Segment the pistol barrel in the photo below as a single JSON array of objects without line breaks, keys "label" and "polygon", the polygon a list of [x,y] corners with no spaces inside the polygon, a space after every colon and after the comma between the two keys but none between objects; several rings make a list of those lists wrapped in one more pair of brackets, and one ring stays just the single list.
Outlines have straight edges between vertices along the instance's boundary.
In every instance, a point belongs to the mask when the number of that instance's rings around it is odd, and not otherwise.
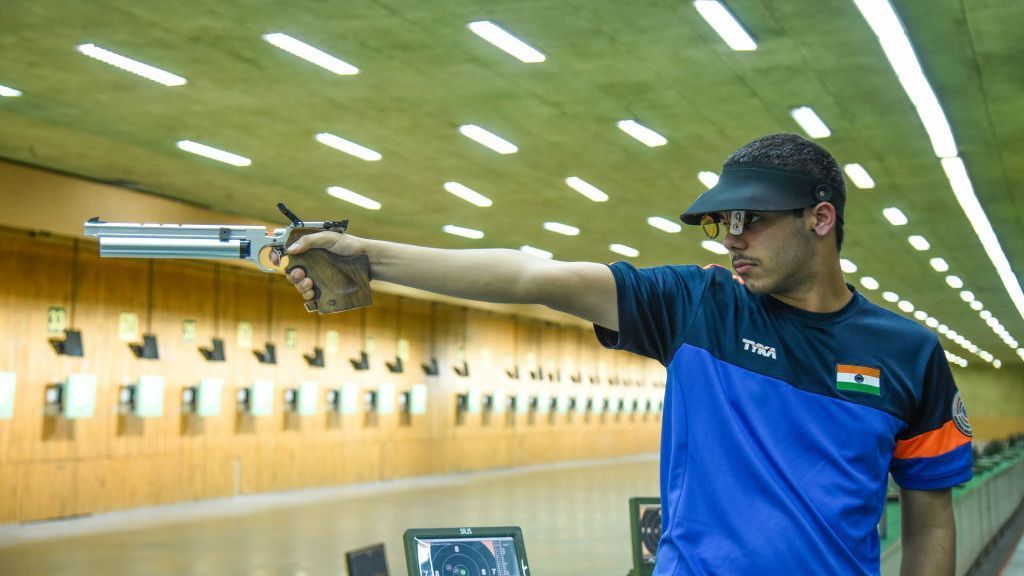
[{"label": "pistol barrel", "polygon": [[150,258],[247,259],[250,255],[251,246],[249,241],[241,240],[231,240],[223,241],[215,239],[191,238],[105,237],[100,236],[100,256],[105,257]]}]

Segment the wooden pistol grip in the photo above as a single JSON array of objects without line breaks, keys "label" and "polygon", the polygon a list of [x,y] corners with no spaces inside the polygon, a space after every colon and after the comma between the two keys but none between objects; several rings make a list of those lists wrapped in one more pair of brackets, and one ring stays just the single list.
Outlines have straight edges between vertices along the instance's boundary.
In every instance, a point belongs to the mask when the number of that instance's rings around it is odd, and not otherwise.
[{"label": "wooden pistol grip", "polygon": [[367,255],[341,256],[323,249],[315,248],[296,255],[290,255],[286,272],[290,273],[297,268],[302,269],[313,284],[314,298],[306,303],[306,309],[311,312],[316,311],[321,314],[328,314],[372,305],[372,298],[369,286],[370,272],[369,259]]}]

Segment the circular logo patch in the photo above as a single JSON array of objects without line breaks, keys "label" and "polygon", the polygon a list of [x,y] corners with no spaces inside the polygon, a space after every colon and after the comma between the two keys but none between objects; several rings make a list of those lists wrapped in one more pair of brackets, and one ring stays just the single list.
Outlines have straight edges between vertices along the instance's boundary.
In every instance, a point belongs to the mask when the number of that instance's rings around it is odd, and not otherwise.
[{"label": "circular logo patch", "polygon": [[968,419],[967,411],[961,398],[959,391],[958,391],[953,399],[952,410],[952,419],[955,425],[960,432],[969,437],[972,437],[972,429]]},{"label": "circular logo patch", "polygon": [[854,381],[857,383],[863,383],[864,381],[864,376],[860,374],[856,374],[854,377]]}]

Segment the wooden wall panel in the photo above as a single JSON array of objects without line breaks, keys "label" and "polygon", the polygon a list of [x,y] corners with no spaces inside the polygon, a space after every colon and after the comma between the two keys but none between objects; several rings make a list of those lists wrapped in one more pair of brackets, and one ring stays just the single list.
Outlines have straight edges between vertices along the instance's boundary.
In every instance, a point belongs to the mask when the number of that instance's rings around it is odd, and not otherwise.
[{"label": "wooden wall panel", "polygon": [[[598,358],[605,358],[609,377],[616,366],[582,329],[526,318],[379,293],[374,308],[323,317],[304,312],[299,295],[284,278],[215,263],[98,258],[95,244],[83,240],[78,252],[73,325],[84,333],[84,358],[59,357],[48,343],[47,308],[61,305],[71,312],[73,243],[64,238],[37,237],[15,230],[0,230],[13,256],[0,262],[0,276],[14,279],[0,288],[0,368],[19,374],[15,418],[0,423],[0,522],[24,521],[259,492],[447,473],[654,450],[657,445],[657,421],[622,422],[581,413],[528,415],[478,410],[456,426],[456,395],[472,393],[503,403],[522,392],[547,402],[561,394],[593,397],[613,388],[607,381],[572,383],[572,373],[590,374]],[[43,414],[44,388],[74,372],[96,373],[98,381],[95,417],[74,421]],[[326,393],[352,381],[366,391],[392,385],[395,412],[371,418],[362,405],[358,414],[342,415],[329,411]],[[118,411],[119,390],[144,375],[165,376],[164,409],[161,417],[143,419]],[[183,412],[182,393],[206,376],[223,379],[221,414],[204,418]],[[260,377],[275,382],[273,414],[258,418],[236,412],[236,393]],[[121,313],[136,314],[139,324],[137,343],[147,331],[158,335],[159,360],[136,359],[118,332]],[[303,416],[288,411],[283,394],[306,379],[320,383],[317,414]],[[399,395],[417,384],[427,385],[428,413],[403,419]],[[224,339],[226,362],[206,362],[198,352],[216,337]],[[356,371],[350,363],[363,349],[369,336],[374,340],[368,371]],[[403,372],[393,374],[385,365],[398,355],[399,339],[409,343]],[[277,364],[262,365],[252,352],[275,343]],[[310,367],[304,357],[323,347],[325,368]],[[436,355],[441,374],[427,377],[420,366]],[[183,321],[195,320],[195,341],[184,340]],[[239,341],[240,322],[251,327],[252,343]],[[466,360],[470,375],[460,377],[453,368]],[[328,346],[327,331],[337,333],[337,346]],[[505,373],[517,364],[521,372],[517,380]],[[599,429],[611,444],[594,439]],[[531,378],[529,372],[541,369],[543,377]]]}]

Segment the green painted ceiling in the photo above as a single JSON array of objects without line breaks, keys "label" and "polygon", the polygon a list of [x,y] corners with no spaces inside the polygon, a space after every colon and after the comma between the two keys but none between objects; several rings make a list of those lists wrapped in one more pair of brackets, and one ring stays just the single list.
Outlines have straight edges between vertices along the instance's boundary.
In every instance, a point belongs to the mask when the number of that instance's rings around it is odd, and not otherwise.
[{"label": "green painted ceiling", "polygon": [[[758,40],[758,51],[734,52],[723,43],[686,0],[443,0],[247,1],[7,0],[0,15],[0,83],[25,92],[21,98],[0,98],[0,157],[107,181],[127,182],[153,193],[261,220],[281,221],[273,205],[282,200],[305,219],[351,218],[354,234],[447,247],[542,247],[561,259],[607,261],[621,258],[606,249],[614,241],[639,249],[635,264],[727,262],[701,249],[697,229],[670,236],[645,224],[652,214],[672,219],[704,189],[695,176],[702,170],[719,170],[722,159],[740,145],[767,132],[800,131],[787,112],[796,105],[811,105],[834,132],[821,142],[843,163],[861,162],[878,184],[872,191],[850,187],[844,255],[861,267],[851,281],[866,273],[1010,365],[1021,362],[927,263],[939,255],[1019,341],[1024,342],[1024,325],[953,195],[920,121],[853,0],[730,0],[728,5]],[[1024,3],[1001,0],[902,0],[894,3],[949,119],[973,184],[1016,274],[1024,270],[1024,65],[1018,48]],[[189,84],[170,89],[89,59],[74,50],[81,43],[94,43],[186,77]],[[260,39],[267,32],[286,32],[360,67],[356,76],[336,76],[277,49]],[[546,54],[546,63],[524,65],[469,32],[467,22],[488,19],[500,24]],[[181,138],[195,140],[248,156],[253,166],[240,169],[187,154],[174,147]],[[501,156],[459,135],[457,127],[470,122],[486,127],[520,146],[517,154]],[[382,152],[380,162],[365,162],[314,142],[313,135],[326,130]],[[649,149],[618,131],[616,121],[632,118],[665,134],[670,144]],[[373,213],[326,196],[329,185],[343,186],[381,201],[384,209]],[[492,208],[476,208],[441,189],[447,180],[462,182],[493,199]],[[564,184],[572,174],[597,185],[611,196],[607,203],[591,203]],[[447,222],[479,229],[487,236],[474,242],[441,233]],[[541,229],[547,219],[581,227],[578,237],[562,237]],[[901,207],[911,224],[893,228],[880,215],[885,206]],[[905,239],[919,233],[932,242],[930,252],[916,252]],[[944,338],[947,349],[976,363],[981,360]]]}]

